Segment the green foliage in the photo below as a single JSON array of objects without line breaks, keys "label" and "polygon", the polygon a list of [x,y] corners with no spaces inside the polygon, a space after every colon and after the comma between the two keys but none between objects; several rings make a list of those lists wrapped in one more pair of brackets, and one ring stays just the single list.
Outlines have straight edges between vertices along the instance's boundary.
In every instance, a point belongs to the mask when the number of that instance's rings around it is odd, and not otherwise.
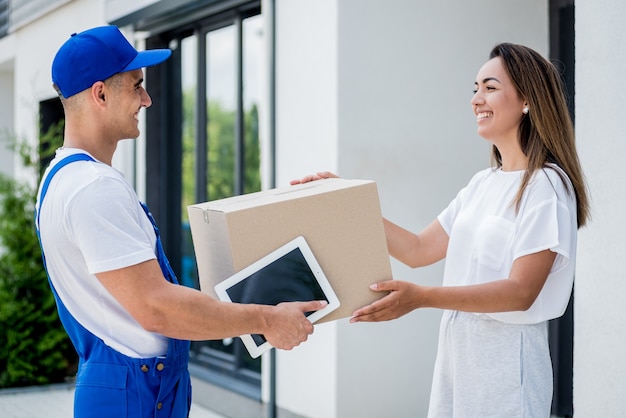
[{"label": "green foliage", "polygon": [[[76,360],[76,355],[59,320],[53,295],[50,290],[33,221],[36,190],[33,186],[21,183],[9,176],[0,173],[0,273],[0,350],[0,387],[21,386],[62,382],[71,370]],[[39,154],[25,143],[19,143],[13,138],[9,138],[9,147],[19,154],[25,167],[33,169],[36,174],[40,174],[39,159],[32,156]],[[60,143],[60,126],[48,131],[41,141],[48,149],[55,149]],[[46,160],[48,156],[44,155],[42,159]]]},{"label": "green foliage", "polygon": [[[206,157],[207,167],[206,182],[208,200],[215,200],[235,195],[235,155],[235,124],[236,116],[234,110],[225,108],[219,101],[209,101],[207,112],[207,153]],[[183,133],[182,184],[183,194],[181,203],[184,222],[186,219],[188,205],[198,203],[195,198],[196,177],[194,168],[197,152],[195,148],[195,131],[196,127],[195,102],[195,91],[189,89],[183,93]],[[254,104],[244,112],[244,188],[243,193],[249,193],[261,190],[259,127],[258,105]]]},{"label": "green foliage", "polygon": [[259,124],[258,109],[255,103],[247,114],[244,119],[245,131],[245,170],[244,193],[249,193],[261,190],[260,154],[259,133]]},{"label": "green foliage", "polygon": [[220,103],[216,101],[210,101],[208,108],[208,148],[207,152],[208,178],[208,194],[209,200],[216,200],[234,195],[235,155],[235,113],[222,107]]}]

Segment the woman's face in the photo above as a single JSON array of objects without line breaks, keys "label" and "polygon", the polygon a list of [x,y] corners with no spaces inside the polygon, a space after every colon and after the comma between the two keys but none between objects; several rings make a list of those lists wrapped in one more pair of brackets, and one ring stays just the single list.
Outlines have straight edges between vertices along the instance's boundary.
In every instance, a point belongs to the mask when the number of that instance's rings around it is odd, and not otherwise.
[{"label": "woman's face", "polygon": [[519,125],[524,115],[523,110],[525,106],[525,100],[519,96],[503,65],[500,56],[486,62],[478,72],[475,84],[475,93],[471,101],[478,125],[478,134],[498,147],[503,146],[507,143],[518,143],[518,133]]}]

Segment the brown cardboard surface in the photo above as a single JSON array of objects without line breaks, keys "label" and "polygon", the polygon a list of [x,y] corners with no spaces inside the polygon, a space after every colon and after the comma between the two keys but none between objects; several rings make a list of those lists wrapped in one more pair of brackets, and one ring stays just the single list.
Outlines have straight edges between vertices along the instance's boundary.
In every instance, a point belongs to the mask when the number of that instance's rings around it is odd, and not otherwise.
[{"label": "brown cardboard surface", "polygon": [[367,287],[372,283],[392,278],[376,183],[368,180],[326,179],[300,185],[290,186],[188,206],[189,219],[197,262],[201,290],[215,296],[213,286],[299,235],[304,236],[339,298],[341,307],[318,322],[324,322],[351,316],[354,310],[372,302],[381,296]]}]

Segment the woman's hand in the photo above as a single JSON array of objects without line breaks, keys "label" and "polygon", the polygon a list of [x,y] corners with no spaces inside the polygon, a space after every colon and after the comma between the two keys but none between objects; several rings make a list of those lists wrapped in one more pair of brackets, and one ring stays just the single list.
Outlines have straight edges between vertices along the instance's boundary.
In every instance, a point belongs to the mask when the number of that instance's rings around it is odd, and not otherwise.
[{"label": "woman's hand", "polygon": [[351,323],[362,322],[373,322],[386,321],[396,319],[410,312],[419,307],[419,286],[409,282],[394,280],[389,280],[370,285],[371,289],[378,292],[389,292],[386,296],[354,312],[350,321]]},{"label": "woman's hand", "polygon": [[313,181],[330,178],[338,178],[340,177],[335,174],[327,171],[323,171],[315,174],[308,175],[302,178],[303,179],[298,179],[290,181],[290,185],[302,184]]}]

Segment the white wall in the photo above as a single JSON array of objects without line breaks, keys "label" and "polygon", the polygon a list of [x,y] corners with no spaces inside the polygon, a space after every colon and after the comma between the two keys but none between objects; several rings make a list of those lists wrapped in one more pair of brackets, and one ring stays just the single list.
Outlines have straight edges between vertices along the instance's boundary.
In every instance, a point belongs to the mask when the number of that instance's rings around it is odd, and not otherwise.
[{"label": "white wall", "polygon": [[[370,178],[378,182],[382,211],[389,219],[416,231],[430,223],[476,171],[489,165],[489,150],[485,141],[478,137],[470,103],[475,76],[494,44],[503,41],[524,43],[547,55],[548,41],[548,5],[546,0],[484,1],[468,2],[461,0],[434,2],[407,0],[388,2],[372,0],[277,0],[277,99],[278,185],[312,172],[328,169],[348,178]],[[344,320],[324,325],[302,349],[278,354],[278,405],[308,417],[420,417],[426,414],[438,330],[439,310],[422,310],[390,323],[353,325]],[[439,285],[443,265],[413,271],[394,262],[393,271],[396,278]],[[304,387],[320,387],[314,395],[303,394]]]},{"label": "white wall", "polygon": [[147,7],[159,2],[159,0],[104,0],[105,6],[105,16],[108,22],[116,20],[143,8]]},{"label": "white wall", "polygon": [[[38,136],[39,102],[56,96],[52,87],[51,74],[51,64],[57,49],[73,34],[97,26],[108,24],[104,17],[104,0],[75,0],[61,6],[26,26],[21,27],[13,36],[16,45],[15,66],[14,82],[16,94],[14,102],[15,123],[15,134],[35,142]],[[144,162],[136,163],[137,141],[128,140],[120,142],[112,164],[124,173],[128,180],[136,186],[140,198],[145,198],[145,166]],[[121,28],[126,37],[141,50],[143,46],[143,39],[136,38],[131,31]],[[16,176],[30,176],[18,166],[14,169]],[[145,138],[142,133],[139,146],[144,146]],[[141,111],[140,116],[142,124],[146,113]],[[135,175],[137,172],[144,175],[140,180]]]},{"label": "white wall", "polygon": [[[12,35],[8,35],[0,39],[0,173],[7,175],[12,175],[14,170],[14,162],[18,158],[9,146],[10,142],[14,137],[14,130],[13,123],[15,102],[14,101],[14,74],[15,39]],[[0,246],[0,255],[4,252],[3,246]]]},{"label": "white wall", "polygon": [[574,410],[578,417],[622,417],[626,408],[626,379],[623,374],[626,369],[626,318],[624,312],[626,289],[626,272],[623,261],[626,250],[626,219],[626,173],[623,168],[626,155],[626,86],[623,81],[626,70],[625,32],[626,2],[614,1],[582,1],[576,3],[576,129],[579,151],[590,189],[592,201],[592,222],[580,232],[574,300],[575,327],[574,332]]},{"label": "white wall", "polygon": [[[336,170],[338,133],[337,122],[337,75],[337,20],[338,6],[336,0],[276,0],[276,186],[286,186],[290,180],[323,169]],[[280,407],[306,416],[331,418],[335,416],[338,392],[337,335],[337,323],[330,323],[319,326],[306,344],[291,352],[277,352],[277,402]]]},{"label": "white wall", "polygon": [[276,0],[276,7],[276,154],[276,178],[277,186],[288,184],[290,179],[322,169],[335,169],[337,165],[338,118],[337,101],[339,92],[337,84],[338,70],[337,43],[338,31],[337,0]]},{"label": "white wall", "polygon": [[13,135],[13,127],[14,89],[12,63],[5,65],[0,63],[0,172],[9,175],[13,174],[14,160],[14,153],[7,147],[9,138]]},{"label": "white wall", "polygon": [[[14,78],[15,86],[15,114],[14,125],[16,134],[35,143],[38,137],[39,115],[39,102],[55,97],[55,92],[52,87],[51,74],[51,64],[54,56],[59,47],[67,40],[72,33],[81,31],[90,27],[103,24],[103,12],[100,1],[84,0],[77,0],[66,4],[14,33],[16,50]],[[30,173],[16,166],[16,177],[31,178]]]}]

